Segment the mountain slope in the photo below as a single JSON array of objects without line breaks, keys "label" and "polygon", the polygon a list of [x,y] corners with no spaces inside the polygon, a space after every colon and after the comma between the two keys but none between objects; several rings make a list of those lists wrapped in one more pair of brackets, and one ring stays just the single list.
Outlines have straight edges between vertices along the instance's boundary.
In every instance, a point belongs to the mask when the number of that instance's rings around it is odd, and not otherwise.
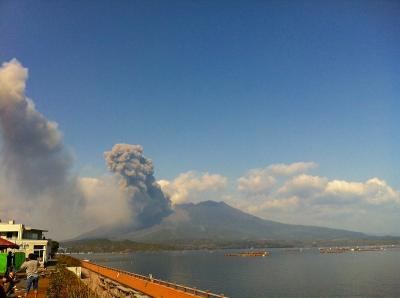
[{"label": "mountain slope", "polygon": [[162,242],[171,239],[179,240],[190,239],[236,240],[263,239],[286,240],[302,240],[325,239],[352,238],[359,238],[365,236],[364,234],[355,232],[311,226],[294,225],[290,225],[262,219],[252,215],[243,212],[230,206],[223,202],[206,201],[198,204],[186,204],[177,206],[175,213],[166,219],[159,225],[147,229],[134,232],[129,234],[128,238],[143,241],[153,240]]},{"label": "mountain slope", "polygon": [[174,241],[181,241],[201,239],[208,239],[216,241],[266,240],[319,240],[342,239],[354,239],[366,237],[365,234],[356,232],[312,226],[292,225],[266,220],[257,217],[243,212],[230,206],[223,202],[207,201],[196,204],[184,204],[176,206],[174,212],[169,216],[163,219],[161,223],[145,229],[137,230],[134,229],[113,227],[103,227],[79,237],[80,239],[87,238],[106,237],[112,239],[127,239],[145,242],[160,243]]}]

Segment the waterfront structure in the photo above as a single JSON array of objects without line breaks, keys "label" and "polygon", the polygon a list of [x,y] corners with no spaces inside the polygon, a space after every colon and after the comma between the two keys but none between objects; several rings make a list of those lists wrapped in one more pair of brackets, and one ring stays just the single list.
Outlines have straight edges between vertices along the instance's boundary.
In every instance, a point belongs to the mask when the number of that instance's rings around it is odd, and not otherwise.
[{"label": "waterfront structure", "polygon": [[[216,294],[209,291],[205,291],[153,278],[151,274],[149,276],[145,276],[96,264],[89,261],[80,261],[76,259],[74,260],[80,262],[80,266],[86,270],[90,271],[89,278],[95,275],[93,273],[100,275],[96,278],[100,283],[101,287],[108,290],[114,288],[118,294],[118,297],[136,296],[139,292],[140,297],[153,297],[176,298],[229,298],[221,294]],[[95,284],[90,282],[89,282],[89,284]]]},{"label": "waterfront structure", "polygon": [[48,232],[47,230],[33,228],[26,226],[23,224],[17,224],[13,219],[5,223],[0,221],[0,237],[18,245],[20,247],[14,251],[24,252],[26,256],[31,253],[33,253],[37,256],[41,258],[42,262],[46,262],[50,258],[51,246],[51,239],[46,239],[43,233]]}]

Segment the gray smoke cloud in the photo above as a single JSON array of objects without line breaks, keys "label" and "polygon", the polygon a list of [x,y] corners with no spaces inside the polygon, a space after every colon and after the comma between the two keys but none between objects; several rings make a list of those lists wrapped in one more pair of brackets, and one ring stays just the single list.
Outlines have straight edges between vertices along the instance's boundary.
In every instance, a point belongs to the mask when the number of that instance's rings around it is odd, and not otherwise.
[{"label": "gray smoke cloud", "polygon": [[[62,136],[55,122],[50,121],[37,111],[33,103],[25,94],[25,85],[28,75],[28,70],[21,65],[17,60],[13,59],[9,62],[4,63],[0,69],[0,124],[2,136],[2,149],[1,153],[2,173],[7,182],[7,187],[14,190],[7,189],[7,193],[13,198],[2,198],[2,204],[27,206],[30,218],[36,218],[35,223],[48,226],[49,222],[58,222],[52,229],[56,229],[60,235],[66,235],[74,229],[68,226],[71,222],[71,216],[77,217],[84,204],[84,200],[75,178],[69,176],[69,170],[72,164],[72,157],[65,149],[62,142]],[[9,208],[9,216],[13,216],[12,208]],[[21,204],[22,197],[25,201]]]},{"label": "gray smoke cloud", "polygon": [[20,65],[15,59],[8,63],[4,63],[0,73],[0,120],[3,139],[2,163],[7,169],[7,175],[14,175],[19,185],[23,185],[23,189],[31,194],[35,194],[51,187],[58,186],[64,183],[68,168],[71,162],[71,158],[63,151],[62,138],[56,123],[47,120],[36,110],[33,102],[24,96],[23,89],[13,90],[6,87],[19,86],[17,83],[5,85],[5,78],[13,78],[17,80],[25,81],[27,77],[27,70]]},{"label": "gray smoke cloud", "polygon": [[152,162],[142,155],[143,149],[139,146],[118,144],[109,152],[104,153],[111,172],[116,173],[115,177],[80,177],[71,174],[73,158],[63,144],[63,138],[56,122],[50,121],[37,111],[32,100],[25,96],[25,87],[29,72],[15,58],[0,67],[0,130],[1,134],[0,171],[0,219],[15,219],[19,222],[50,230],[50,236],[54,235],[58,239],[70,238],[103,225],[122,225],[128,228],[137,228],[146,227],[156,223],[171,212],[169,199],[165,197],[154,178]]},{"label": "gray smoke cloud", "polygon": [[125,192],[129,194],[129,203],[133,214],[132,221],[136,228],[144,228],[159,223],[163,218],[171,213],[171,203],[168,197],[166,197],[157,183],[154,177],[154,171],[152,161],[143,156],[143,149],[140,145],[120,144],[116,144],[111,151],[105,152],[104,155],[109,169],[118,176],[121,189]]}]

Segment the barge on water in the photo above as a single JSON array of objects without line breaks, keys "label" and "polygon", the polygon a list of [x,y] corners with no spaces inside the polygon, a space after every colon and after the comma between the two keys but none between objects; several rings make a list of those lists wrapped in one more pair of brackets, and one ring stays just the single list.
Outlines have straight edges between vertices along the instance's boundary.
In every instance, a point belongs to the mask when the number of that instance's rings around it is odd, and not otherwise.
[{"label": "barge on water", "polygon": [[319,248],[319,252],[322,253],[326,254],[327,253],[339,253],[354,252],[358,252],[377,251],[381,251],[385,250],[385,248],[380,246],[369,246],[367,247],[339,247]]},{"label": "barge on water", "polygon": [[249,257],[262,257],[269,256],[270,254],[269,252],[265,251],[254,251],[249,252],[244,252],[230,253],[226,253],[225,256],[232,256]]}]

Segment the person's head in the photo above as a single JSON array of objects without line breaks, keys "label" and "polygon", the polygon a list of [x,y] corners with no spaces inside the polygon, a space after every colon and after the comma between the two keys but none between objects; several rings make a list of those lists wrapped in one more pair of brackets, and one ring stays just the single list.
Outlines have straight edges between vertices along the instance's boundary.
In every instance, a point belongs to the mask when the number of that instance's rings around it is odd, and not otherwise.
[{"label": "person's head", "polygon": [[10,252],[9,250],[8,255],[11,256],[12,254],[11,250]]},{"label": "person's head", "polygon": [[28,256],[28,259],[31,260],[35,260],[36,259],[34,254],[32,253],[31,252]]}]

